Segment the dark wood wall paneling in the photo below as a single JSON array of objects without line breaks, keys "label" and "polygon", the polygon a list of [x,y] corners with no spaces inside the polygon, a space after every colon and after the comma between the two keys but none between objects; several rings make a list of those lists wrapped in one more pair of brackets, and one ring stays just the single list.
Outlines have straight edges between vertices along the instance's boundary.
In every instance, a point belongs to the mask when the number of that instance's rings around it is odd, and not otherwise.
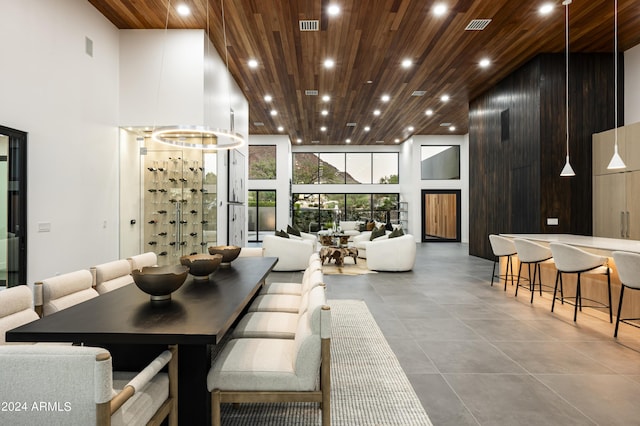
[{"label": "dark wood wall paneling", "polygon": [[[567,233],[591,235],[592,219],[591,134],[614,127],[613,68],[612,54],[572,54],[570,58],[569,97],[570,158],[577,177],[561,178],[559,174],[564,164],[566,154],[565,117],[565,58],[563,54],[541,54],[488,91],[470,103],[469,135],[470,145],[470,254],[490,259],[494,258],[487,236],[492,233]],[[622,70],[619,74],[619,117],[623,117],[623,107]],[[547,217],[558,217],[559,226],[546,226]],[[509,130],[505,131],[504,122],[507,115]],[[623,69],[622,56],[619,69]]]}]

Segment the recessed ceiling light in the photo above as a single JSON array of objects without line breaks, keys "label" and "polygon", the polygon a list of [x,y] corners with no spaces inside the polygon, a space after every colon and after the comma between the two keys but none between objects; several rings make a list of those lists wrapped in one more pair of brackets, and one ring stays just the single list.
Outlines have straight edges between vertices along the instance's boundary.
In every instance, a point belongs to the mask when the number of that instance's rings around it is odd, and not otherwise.
[{"label": "recessed ceiling light", "polygon": [[277,130],[281,132],[285,129],[284,128],[283,126],[278,126]]},{"label": "recessed ceiling light", "polygon": [[364,129],[365,133],[366,132],[370,131],[370,127],[369,126],[365,126]]},{"label": "recessed ceiling light", "polygon": [[366,84],[371,84],[374,82],[372,80],[368,80],[367,79]]},{"label": "recessed ceiling light", "polygon": [[408,59],[404,59],[401,63],[401,65],[403,68],[407,68],[411,67],[413,63],[412,60]]},{"label": "recessed ceiling light", "polygon": [[488,58],[484,58],[480,60],[479,65],[479,66],[483,68],[487,68],[490,64],[491,63],[489,59]]},{"label": "recessed ceiling light", "polygon": [[345,143],[349,144],[350,142],[351,144],[351,138],[350,140],[349,138],[345,140]]},{"label": "recessed ceiling light", "polygon": [[410,126],[406,129],[410,132],[413,132],[414,131],[414,127],[412,126]]},{"label": "recessed ceiling light", "polygon": [[425,115],[429,116],[433,115],[433,111],[432,109],[428,109],[425,111]]},{"label": "recessed ceiling light", "polygon": [[272,96],[270,95],[266,95],[265,94],[264,99],[267,102],[271,102],[272,100]]},{"label": "recessed ceiling light", "polygon": [[395,140],[395,143],[399,143],[400,141],[399,137],[398,139],[397,137]]},{"label": "recessed ceiling light", "polygon": [[324,64],[323,62],[324,67],[329,69],[334,67],[335,63],[333,59],[325,59]]},{"label": "recessed ceiling light", "polygon": [[330,96],[328,95],[323,95],[322,100],[325,102],[329,102],[330,100]]},{"label": "recessed ceiling light", "polygon": [[248,62],[248,66],[251,68],[257,68],[258,66],[258,61],[254,59],[250,59]]},{"label": "recessed ceiling light", "polygon": [[546,15],[550,14],[553,10],[554,8],[554,4],[552,3],[544,3],[539,9],[539,13],[542,15]]},{"label": "recessed ceiling light", "polygon": [[302,141],[303,140],[299,138],[295,141],[298,143],[301,143]]},{"label": "recessed ceiling light", "polygon": [[375,116],[379,116],[381,114],[380,110],[377,109],[373,111],[373,113]]},{"label": "recessed ceiling light", "polygon": [[386,94],[382,95],[381,98],[382,102],[388,102],[390,100],[390,96]]},{"label": "recessed ceiling light", "polygon": [[338,15],[340,13],[340,9],[338,5],[333,4],[328,6],[327,11],[329,15],[334,16]]},{"label": "recessed ceiling light", "polygon": [[449,95],[445,94],[443,95],[442,95],[440,99],[441,99],[442,102],[446,102],[450,100],[450,99]]},{"label": "recessed ceiling light", "polygon": [[321,113],[323,116],[327,116],[328,115],[328,111],[326,110],[322,110]]},{"label": "recessed ceiling light", "polygon": [[271,116],[275,116],[279,113],[275,110],[271,110],[270,113]]},{"label": "recessed ceiling light", "polygon": [[447,5],[443,3],[439,3],[435,5],[434,4],[433,11],[434,15],[439,16],[440,16],[444,15],[447,11]]},{"label": "recessed ceiling light", "polygon": [[180,5],[177,5],[176,10],[180,16],[187,16],[191,14],[190,9],[187,5],[183,4],[179,4]]},{"label": "recessed ceiling light", "polygon": [[451,131],[455,131],[456,129],[456,127],[454,126],[450,126],[449,129]]},{"label": "recessed ceiling light", "polygon": [[320,130],[323,132],[324,132],[328,129],[324,126],[323,126],[319,128],[321,129]]}]

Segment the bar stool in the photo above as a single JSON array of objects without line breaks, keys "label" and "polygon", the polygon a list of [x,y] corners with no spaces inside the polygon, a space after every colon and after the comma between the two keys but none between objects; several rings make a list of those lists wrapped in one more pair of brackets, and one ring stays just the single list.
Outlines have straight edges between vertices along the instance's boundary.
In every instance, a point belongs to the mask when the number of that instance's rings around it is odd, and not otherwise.
[{"label": "bar stool", "polygon": [[[610,278],[610,269],[607,265],[607,257],[592,254],[572,246],[560,243],[551,243],[550,246],[557,270],[552,306],[551,311],[553,313],[555,304],[558,285],[560,283],[561,302],[564,304],[562,277],[563,273],[573,273],[577,274],[576,296],[569,298],[575,298],[575,303],[567,302],[574,305],[574,322],[576,321],[578,308],[582,312],[582,307],[603,308],[609,308],[610,323],[612,321],[611,287]],[[592,299],[583,298],[598,305],[582,305],[581,274],[603,274],[607,276],[608,296],[608,305]]]},{"label": "bar stool", "polygon": [[[520,284],[522,265],[527,264],[529,275],[529,289],[531,293],[531,299],[530,303],[532,303],[534,298],[536,282],[536,276],[537,274],[540,296],[542,296],[541,270],[540,267],[541,263],[553,263],[553,256],[551,250],[546,246],[521,238],[515,238],[514,241],[520,263],[515,295],[517,298],[518,288],[523,285]],[[532,263],[534,267],[533,279],[531,279],[531,267]]]},{"label": "bar stool", "polygon": [[617,337],[619,324],[621,322],[640,328],[640,325],[629,321],[640,320],[640,318],[621,318],[621,312],[625,287],[634,290],[640,290],[640,254],[625,252],[615,251],[612,253],[621,281],[621,287],[620,298],[618,307],[616,324],[614,333],[614,337]]},{"label": "bar stool", "polygon": [[492,287],[495,276],[496,265],[499,261],[501,257],[507,257],[507,263],[505,275],[498,274],[497,276],[499,280],[503,278],[505,282],[504,289],[506,292],[507,284],[507,280],[511,278],[511,285],[513,285],[513,278],[514,278],[512,262],[512,256],[516,255],[517,251],[515,245],[512,240],[495,234],[490,234],[489,238],[493,253],[496,258],[494,261],[491,284]]}]

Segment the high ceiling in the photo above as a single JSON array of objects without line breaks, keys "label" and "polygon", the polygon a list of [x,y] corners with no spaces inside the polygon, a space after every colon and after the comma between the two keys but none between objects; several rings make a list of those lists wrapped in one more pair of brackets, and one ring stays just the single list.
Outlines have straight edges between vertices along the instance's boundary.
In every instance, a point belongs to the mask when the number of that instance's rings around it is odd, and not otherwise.
[{"label": "high ceiling", "polygon": [[[351,144],[397,143],[414,134],[465,134],[468,130],[468,103],[539,53],[546,52],[564,52],[564,7],[559,0],[549,1],[556,7],[545,17],[537,10],[547,0],[442,0],[448,9],[443,16],[435,16],[433,8],[440,1],[416,0],[209,0],[209,35],[223,60],[228,57],[228,68],[249,101],[250,134],[288,134],[294,143],[344,144],[348,138]],[[614,0],[574,0],[569,7],[571,52],[612,52],[614,48]],[[167,20],[167,0],[88,0],[119,29],[163,29]],[[171,0],[167,28],[207,29],[207,0]],[[640,0],[618,0],[618,47],[621,52],[640,44]],[[475,19],[491,19],[485,30],[464,30]],[[318,31],[300,31],[299,20],[318,20]],[[180,3],[191,8],[191,16],[182,17],[174,9]],[[327,11],[330,4],[339,6],[340,14],[331,17]],[[328,70],[322,64],[328,58],[335,60],[335,66]],[[479,61],[485,57],[492,62],[487,68],[479,67]],[[250,58],[259,61],[256,69],[248,66]],[[406,58],[412,62],[407,69],[400,65]],[[446,93],[450,98],[447,103],[439,99]],[[273,96],[271,103],[264,100],[265,94]],[[318,95],[306,95],[307,90],[317,91]],[[328,103],[322,100],[323,94],[330,97]],[[383,94],[391,97],[386,103],[382,99]],[[223,7],[225,28],[223,33],[222,16]],[[223,43],[226,32],[227,50]]]}]

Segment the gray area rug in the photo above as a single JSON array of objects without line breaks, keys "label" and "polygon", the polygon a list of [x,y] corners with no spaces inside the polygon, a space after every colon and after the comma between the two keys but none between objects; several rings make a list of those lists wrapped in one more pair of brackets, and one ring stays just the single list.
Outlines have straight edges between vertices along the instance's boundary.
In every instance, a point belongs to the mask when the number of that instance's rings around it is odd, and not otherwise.
[{"label": "gray area rug", "polygon": [[[328,302],[332,309],[331,412],[332,425],[356,426],[373,425],[432,425],[429,419],[399,363],[364,302],[352,300],[332,300]],[[234,408],[231,404],[222,404],[222,424],[247,426],[262,425],[320,425],[320,412],[317,404],[305,403],[289,403],[285,404],[242,404]]]}]

